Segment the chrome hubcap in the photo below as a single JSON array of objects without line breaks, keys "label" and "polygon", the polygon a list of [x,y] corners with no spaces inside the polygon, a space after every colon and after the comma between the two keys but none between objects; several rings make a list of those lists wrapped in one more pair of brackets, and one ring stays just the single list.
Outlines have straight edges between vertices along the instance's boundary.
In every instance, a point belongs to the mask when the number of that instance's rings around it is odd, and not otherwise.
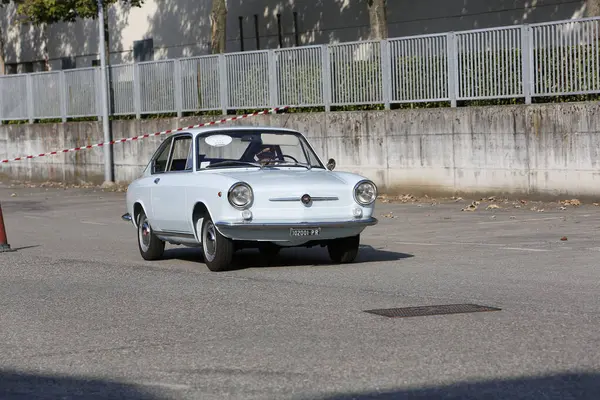
[{"label": "chrome hubcap", "polygon": [[150,239],[151,229],[146,217],[144,217],[140,222],[139,229],[138,227],[139,233],[139,241],[143,251],[148,251],[150,244]]},{"label": "chrome hubcap", "polygon": [[216,235],[215,228],[212,222],[206,222],[205,228],[203,232],[203,236],[202,240],[205,257],[210,261],[214,259],[216,252]]}]

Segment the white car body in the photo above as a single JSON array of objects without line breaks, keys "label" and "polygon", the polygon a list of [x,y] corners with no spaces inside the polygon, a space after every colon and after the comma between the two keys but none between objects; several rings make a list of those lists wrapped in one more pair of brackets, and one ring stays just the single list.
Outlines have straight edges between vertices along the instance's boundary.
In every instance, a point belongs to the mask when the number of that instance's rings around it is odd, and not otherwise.
[{"label": "white car body", "polygon": [[[335,161],[331,159],[326,167],[303,135],[295,130],[270,127],[210,127],[192,129],[170,135],[161,144],[140,177],[130,184],[126,196],[127,213],[122,218],[131,221],[138,230],[140,250],[145,259],[159,259],[165,243],[203,247],[205,261],[211,270],[224,270],[231,261],[230,253],[240,248],[255,247],[274,254],[282,247],[325,245],[342,247],[332,259],[342,262],[351,262],[357,254],[359,234],[367,227],[378,223],[373,215],[377,189],[371,181],[357,174],[332,171]],[[206,152],[239,152],[247,145],[243,157],[251,157],[250,147],[258,149],[252,163],[266,150],[278,149],[280,158],[271,158],[268,164],[253,165],[247,164],[217,166],[216,161],[238,159],[237,157],[210,159],[205,157]],[[214,247],[207,248],[211,243],[228,253],[215,262]],[[368,204],[359,204],[355,192],[358,184],[362,184],[359,189],[361,199],[368,198]],[[245,184],[235,190],[232,196],[234,203],[230,202],[229,191],[238,183]],[[248,205],[235,207],[235,201],[246,201],[251,197]],[[349,247],[353,250],[340,258],[340,251]],[[164,170],[155,171],[155,165],[164,165]],[[179,152],[179,157],[173,161],[174,152]],[[204,236],[205,219],[209,222]],[[167,159],[163,151],[171,152]],[[182,158],[184,148],[189,149]]]}]

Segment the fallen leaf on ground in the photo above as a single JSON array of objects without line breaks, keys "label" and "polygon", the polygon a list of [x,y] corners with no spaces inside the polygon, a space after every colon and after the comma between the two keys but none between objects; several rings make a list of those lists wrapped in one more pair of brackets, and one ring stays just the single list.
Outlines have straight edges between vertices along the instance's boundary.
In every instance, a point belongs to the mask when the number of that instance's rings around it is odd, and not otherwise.
[{"label": "fallen leaf on ground", "polygon": [[569,239],[565,236],[564,236],[559,240],[563,241],[567,241]]},{"label": "fallen leaf on ground", "polygon": [[498,205],[494,204],[491,204],[487,206],[486,209],[499,209],[500,207]]},{"label": "fallen leaf on ground", "polygon": [[565,200],[561,202],[564,205],[580,206],[581,204],[581,202],[577,199],[573,199],[569,200]]},{"label": "fallen leaf on ground", "polygon": [[473,202],[473,203],[466,207],[461,210],[462,211],[474,211],[478,208],[477,206],[478,202]]}]

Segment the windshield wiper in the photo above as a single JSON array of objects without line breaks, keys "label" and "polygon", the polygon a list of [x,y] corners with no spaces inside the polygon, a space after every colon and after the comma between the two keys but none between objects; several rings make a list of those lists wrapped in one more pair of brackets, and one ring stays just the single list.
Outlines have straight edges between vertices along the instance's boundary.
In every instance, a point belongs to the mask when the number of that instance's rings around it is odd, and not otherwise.
[{"label": "windshield wiper", "polygon": [[296,162],[291,162],[276,160],[269,160],[261,166],[261,170],[265,166],[271,163],[282,164],[292,166],[299,166],[304,167],[309,170],[313,167],[309,164],[307,164]]},{"label": "windshield wiper", "polygon": [[204,168],[209,168],[223,166],[245,165],[249,165],[257,167],[260,167],[261,165],[257,163],[244,161],[228,160],[227,161],[223,161],[212,164],[210,164]]}]

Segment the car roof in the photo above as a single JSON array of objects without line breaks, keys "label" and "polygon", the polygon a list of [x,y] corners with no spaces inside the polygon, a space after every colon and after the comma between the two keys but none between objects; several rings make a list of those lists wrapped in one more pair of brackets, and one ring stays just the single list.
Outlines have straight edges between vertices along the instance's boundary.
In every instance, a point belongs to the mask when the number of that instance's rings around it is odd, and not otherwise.
[{"label": "car roof", "polygon": [[272,126],[254,126],[250,125],[246,126],[220,126],[215,125],[211,126],[207,126],[195,128],[181,130],[182,133],[185,132],[196,134],[212,132],[227,131],[257,130],[262,131],[274,131],[295,133],[297,134],[302,132],[293,129],[276,127]]}]

